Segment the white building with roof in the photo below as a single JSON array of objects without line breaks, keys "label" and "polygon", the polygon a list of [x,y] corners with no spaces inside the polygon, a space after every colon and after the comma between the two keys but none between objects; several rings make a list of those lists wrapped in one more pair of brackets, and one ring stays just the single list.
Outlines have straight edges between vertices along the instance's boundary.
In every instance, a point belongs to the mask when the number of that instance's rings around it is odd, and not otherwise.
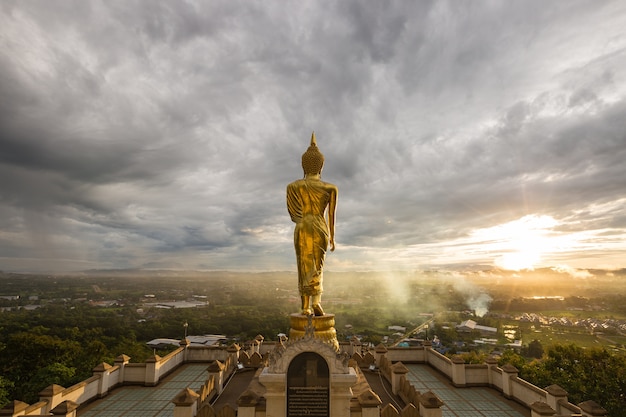
[{"label": "white building with roof", "polygon": [[497,328],[487,326],[479,325],[474,320],[469,319],[464,321],[460,324],[456,326],[457,331],[464,332],[478,331],[482,333],[493,334],[497,333]]}]

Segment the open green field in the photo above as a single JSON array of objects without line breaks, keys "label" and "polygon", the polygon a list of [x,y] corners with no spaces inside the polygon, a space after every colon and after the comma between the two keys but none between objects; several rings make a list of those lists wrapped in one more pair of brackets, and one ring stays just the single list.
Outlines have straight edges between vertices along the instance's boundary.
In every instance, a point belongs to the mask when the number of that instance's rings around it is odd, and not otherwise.
[{"label": "open green field", "polygon": [[555,330],[548,328],[543,328],[543,329],[535,331],[531,333],[527,333],[524,338],[524,342],[528,339],[528,341],[539,340],[543,346],[546,346],[558,343],[561,344],[567,344],[572,343],[582,347],[591,347],[606,346],[607,342],[590,333],[585,333],[574,331],[564,331],[561,329]]},{"label": "open green field", "polygon": [[570,319],[583,319],[588,318],[607,319],[611,319],[626,320],[626,313],[621,312],[617,311],[607,310],[560,310],[547,310],[538,312],[545,316],[554,317],[564,317]]},{"label": "open green field", "polygon": [[[502,320],[501,324],[519,328],[523,342],[526,345],[533,340],[539,340],[543,346],[548,346],[554,344],[570,344],[572,343],[585,348],[596,347],[603,347],[623,352],[626,352],[626,336],[614,334],[603,334],[599,332],[592,333],[588,329],[581,327],[554,325],[550,326],[546,325],[541,325],[513,320]],[[591,317],[585,315],[581,317],[566,316],[564,311],[545,311],[540,313],[545,316],[554,317],[584,318]]]}]

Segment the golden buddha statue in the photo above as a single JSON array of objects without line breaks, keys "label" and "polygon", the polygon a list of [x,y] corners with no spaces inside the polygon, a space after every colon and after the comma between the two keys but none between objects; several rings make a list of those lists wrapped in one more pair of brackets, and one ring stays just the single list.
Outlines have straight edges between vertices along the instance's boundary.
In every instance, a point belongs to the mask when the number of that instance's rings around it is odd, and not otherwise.
[{"label": "golden buddha statue", "polygon": [[290,183],[287,187],[287,206],[291,219],[295,223],[294,236],[294,245],[296,254],[298,271],[298,286],[302,301],[301,314],[323,316],[324,312],[321,305],[321,296],[323,289],[323,268],[326,252],[329,246],[332,252],[335,248],[334,234],[335,228],[335,215],[338,190],[336,186],[321,180],[321,174],[324,162],[324,156],[318,149],[314,132],[313,131],[310,146],[302,156],[302,165],[304,172],[304,178]]}]

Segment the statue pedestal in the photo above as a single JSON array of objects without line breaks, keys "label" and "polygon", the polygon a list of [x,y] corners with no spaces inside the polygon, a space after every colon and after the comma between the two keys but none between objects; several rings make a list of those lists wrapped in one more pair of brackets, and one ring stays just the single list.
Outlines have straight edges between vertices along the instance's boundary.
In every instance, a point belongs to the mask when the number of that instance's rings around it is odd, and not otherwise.
[{"label": "statue pedestal", "polygon": [[354,395],[352,388],[358,381],[357,371],[349,365],[349,355],[345,352],[338,352],[334,316],[330,314],[317,317],[291,313],[290,320],[291,324],[290,339],[285,343],[281,343],[269,355],[268,365],[258,376],[258,382],[266,388],[264,396],[266,400],[265,415],[273,417],[351,417],[350,405]]},{"label": "statue pedestal", "polygon": [[337,338],[336,331],[334,327],[335,323],[335,314],[326,314],[323,316],[309,316],[297,313],[290,314],[290,325],[289,340],[294,341],[304,337],[307,329],[306,328],[309,324],[309,319],[314,329],[313,337],[331,345],[334,346],[335,350],[339,352],[339,346]]}]

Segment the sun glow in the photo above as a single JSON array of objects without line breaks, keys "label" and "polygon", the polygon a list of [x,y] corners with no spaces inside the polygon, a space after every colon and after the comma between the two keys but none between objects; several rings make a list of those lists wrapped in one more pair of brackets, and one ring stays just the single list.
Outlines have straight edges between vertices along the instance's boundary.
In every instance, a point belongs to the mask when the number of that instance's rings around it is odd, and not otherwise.
[{"label": "sun glow", "polygon": [[494,254],[494,264],[504,269],[511,270],[533,269],[540,261],[543,253],[551,251],[551,240],[550,235],[553,229],[558,223],[554,218],[547,216],[528,215],[517,220],[475,232],[475,237],[481,239],[488,248],[490,252]]},{"label": "sun glow", "polygon": [[500,267],[507,270],[514,270],[533,269],[536,264],[540,261],[541,257],[537,251],[519,251],[517,252],[504,254],[498,258],[496,258],[494,262],[496,266]]}]

